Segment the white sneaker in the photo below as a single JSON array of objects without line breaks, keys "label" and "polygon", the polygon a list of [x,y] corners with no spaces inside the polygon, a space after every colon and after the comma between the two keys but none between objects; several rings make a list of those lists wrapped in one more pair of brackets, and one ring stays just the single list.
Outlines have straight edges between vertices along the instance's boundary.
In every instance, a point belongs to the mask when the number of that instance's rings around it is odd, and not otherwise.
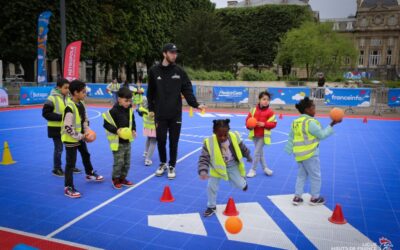
[{"label": "white sneaker", "polygon": [[144,164],[146,165],[144,166],[148,166],[152,165],[152,161],[149,159],[145,159]]},{"label": "white sneaker", "polygon": [[165,170],[167,170],[168,165],[166,163],[162,163],[158,166],[160,167],[156,170],[155,175],[158,177],[163,175]]},{"label": "white sneaker", "polygon": [[176,167],[171,167],[171,165],[168,169],[168,179],[172,180],[173,179],[176,177],[175,168]]},{"label": "white sneaker", "polygon": [[272,170],[268,168],[264,168],[264,173],[269,176],[270,176],[274,173],[273,172]]},{"label": "white sneaker", "polygon": [[247,175],[247,177],[251,178],[255,176],[256,175],[256,171],[254,169],[250,169]]}]

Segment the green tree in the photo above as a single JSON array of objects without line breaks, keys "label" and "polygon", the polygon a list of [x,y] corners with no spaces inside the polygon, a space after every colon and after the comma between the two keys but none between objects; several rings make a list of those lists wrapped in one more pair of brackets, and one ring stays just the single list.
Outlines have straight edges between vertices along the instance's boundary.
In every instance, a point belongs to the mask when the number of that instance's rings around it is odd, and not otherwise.
[{"label": "green tree", "polygon": [[214,12],[204,11],[195,11],[182,23],[176,36],[176,40],[178,47],[182,51],[181,58],[184,64],[195,69],[217,70],[228,69],[235,63],[238,47],[235,39],[226,26],[222,24],[220,17],[216,16]]},{"label": "green tree", "polygon": [[332,24],[328,23],[319,24],[310,22],[304,24],[299,28],[291,30],[282,38],[278,54],[276,60],[278,64],[283,65],[291,62],[294,66],[306,68],[307,74],[307,78],[314,76],[318,71],[322,71],[327,75],[337,73],[340,68],[344,63],[347,57],[350,61],[351,66],[355,63],[357,56],[357,52],[351,40],[341,34],[332,31]]},{"label": "green tree", "polygon": [[289,30],[293,28],[298,27],[305,21],[311,21],[313,18],[309,7],[288,5],[264,5],[257,7],[235,8],[226,8],[217,10],[217,14],[222,18],[224,24],[228,25],[238,44],[240,44],[241,52],[239,56],[239,62],[249,65],[251,64],[256,67],[259,65],[272,65],[277,53],[277,48],[281,37]]}]

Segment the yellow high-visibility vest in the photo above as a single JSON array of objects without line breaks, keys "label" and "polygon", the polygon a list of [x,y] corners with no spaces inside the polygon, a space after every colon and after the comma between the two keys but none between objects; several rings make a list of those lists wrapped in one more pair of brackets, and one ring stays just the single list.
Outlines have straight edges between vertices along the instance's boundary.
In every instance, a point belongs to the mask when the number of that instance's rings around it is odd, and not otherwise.
[{"label": "yellow high-visibility vest", "polygon": [[[82,130],[81,118],[79,112],[79,111],[75,103],[71,100],[67,100],[67,107],[70,107],[72,111],[73,115],[73,125],[76,132],[80,133]],[[62,142],[67,142],[74,143],[79,141],[77,140],[72,137],[65,131],[65,127],[62,125],[61,128],[61,138]],[[64,111],[62,119],[62,124],[63,124],[64,123],[65,113]],[[81,101],[82,105],[84,105],[83,101],[82,103]]]},{"label": "yellow high-visibility vest", "polygon": [[[270,145],[271,143],[271,131],[266,129],[264,129],[264,142],[265,144]],[[253,139],[254,137],[254,129],[251,129],[248,136],[249,139]],[[276,122],[276,119],[275,114],[266,121],[268,122]],[[253,108],[251,111],[252,118],[254,116],[256,109],[257,108]]]},{"label": "yellow high-visibility vest", "polygon": [[[133,90],[133,103],[137,105],[142,104],[143,101],[143,97],[144,89],[142,88],[138,88],[134,87]],[[142,94],[136,93],[140,90],[142,93],[140,93]]]},{"label": "yellow high-visibility vest", "polygon": [[[205,143],[211,159],[210,176],[217,178],[221,178],[227,181],[229,178],[227,173],[226,164],[223,159],[223,157],[215,133],[207,139],[205,139]],[[242,160],[243,156],[239,146],[240,140],[241,142],[240,135],[237,131],[235,132],[229,132],[229,134],[235,153],[238,158],[239,162],[239,169],[241,176],[245,177],[245,166]]]},{"label": "yellow high-visibility vest", "polygon": [[[111,150],[114,151],[118,151],[119,145],[119,138],[118,134],[116,134],[109,132],[106,128],[106,135],[110,145]],[[109,111],[102,113],[102,117],[109,123],[117,128],[116,124],[111,115]],[[132,127],[132,118],[133,110],[131,107],[129,110],[129,128],[131,131]],[[133,138],[128,141],[132,142],[133,140]]]},{"label": "yellow high-visibility vest", "polygon": [[149,117],[149,113],[148,109],[145,108],[141,106],[139,109],[140,112],[143,112],[143,127],[149,129],[155,129],[155,124],[154,117],[152,118]]},{"label": "yellow high-visibility vest", "polygon": [[[66,107],[66,103],[64,101],[64,97],[63,99],[62,95],[57,94],[53,94],[53,95],[48,96],[48,100],[52,102],[54,107],[53,112],[57,114],[63,115],[64,111]],[[50,127],[61,127],[62,125],[62,121],[48,121],[47,124]],[[65,97],[65,100],[68,101],[68,97]]]},{"label": "yellow high-visibility vest", "polygon": [[319,144],[319,139],[311,134],[310,135],[309,128],[309,123],[312,121],[316,123],[317,125],[321,127],[320,123],[315,119],[311,117],[301,116],[293,121],[292,128],[294,136],[293,143],[293,152],[295,155],[295,160],[298,162],[306,160],[310,158],[314,155],[317,148]]}]

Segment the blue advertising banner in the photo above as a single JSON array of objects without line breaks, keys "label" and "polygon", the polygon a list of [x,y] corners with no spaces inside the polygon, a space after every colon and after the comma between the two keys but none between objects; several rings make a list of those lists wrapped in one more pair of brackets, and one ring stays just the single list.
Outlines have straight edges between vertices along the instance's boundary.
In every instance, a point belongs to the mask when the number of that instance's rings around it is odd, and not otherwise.
[{"label": "blue advertising banner", "polygon": [[44,103],[47,99],[53,87],[21,87],[20,90],[20,103],[21,105],[32,104],[40,104]]},{"label": "blue advertising banner", "polygon": [[308,88],[301,87],[285,88],[287,87],[282,88],[268,87],[268,91],[271,95],[271,100],[270,104],[284,105],[285,104],[295,104],[297,103],[305,97],[310,95],[310,89]]},{"label": "blue advertising banner", "polygon": [[112,96],[111,91],[110,93],[107,89],[107,84],[88,83],[86,88],[87,92],[87,96],[91,98],[102,99],[107,98],[111,98]]},{"label": "blue advertising banner", "polygon": [[248,92],[248,88],[242,87],[213,87],[213,101],[216,102],[223,102],[244,103],[248,103],[248,98],[249,94]]},{"label": "blue advertising banner", "polygon": [[393,107],[399,107],[400,105],[400,88],[397,88],[393,89],[389,89],[388,94],[388,106]]},{"label": "blue advertising banner", "polygon": [[370,102],[371,88],[325,88],[325,104],[332,106],[347,106],[366,107],[370,107]]},{"label": "blue advertising banner", "polygon": [[38,69],[37,77],[37,81],[38,83],[47,82],[46,61],[46,51],[47,37],[49,20],[52,14],[50,11],[45,11],[40,14],[38,20],[38,44],[37,65],[37,71]]}]

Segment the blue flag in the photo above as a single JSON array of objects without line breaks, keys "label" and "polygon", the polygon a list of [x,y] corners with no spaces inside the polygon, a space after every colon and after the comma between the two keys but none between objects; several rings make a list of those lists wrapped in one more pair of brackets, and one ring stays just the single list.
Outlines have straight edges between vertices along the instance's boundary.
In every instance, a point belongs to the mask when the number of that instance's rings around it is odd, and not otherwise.
[{"label": "blue flag", "polygon": [[46,51],[47,37],[49,20],[52,14],[50,11],[46,11],[42,13],[41,13],[38,19],[38,46],[37,67],[38,71],[37,75],[37,79],[38,83],[42,83],[47,82],[46,60]]}]

